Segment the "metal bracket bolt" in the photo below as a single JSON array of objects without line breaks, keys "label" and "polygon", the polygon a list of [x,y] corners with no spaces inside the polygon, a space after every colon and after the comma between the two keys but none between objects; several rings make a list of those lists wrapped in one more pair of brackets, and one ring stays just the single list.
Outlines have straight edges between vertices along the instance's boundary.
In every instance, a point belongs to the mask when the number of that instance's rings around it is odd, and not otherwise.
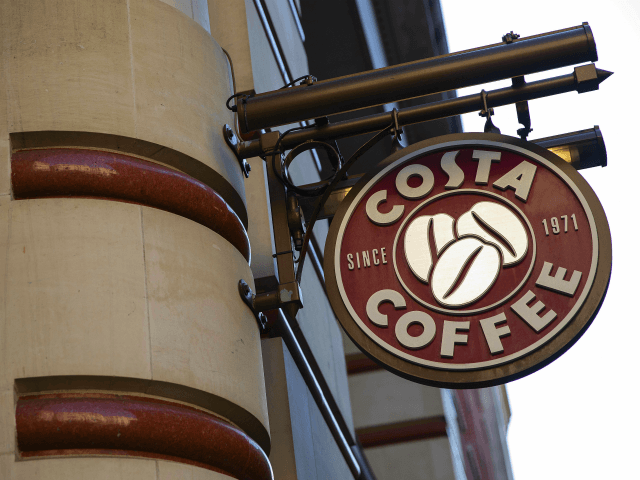
[{"label": "metal bracket bolt", "polygon": [[237,157],[240,164],[241,169],[245,177],[248,178],[251,170],[251,165],[243,158],[239,158],[238,153],[238,147],[240,142],[234,131],[229,124],[225,124],[223,127],[223,135],[228,146],[233,150]]},{"label": "metal bracket bolt", "polygon": [[297,196],[292,195],[287,196],[287,219],[290,232],[293,239],[294,247],[297,252],[301,250],[305,233],[304,219],[301,207],[299,205]]},{"label": "metal bracket bolt", "polygon": [[270,131],[272,132],[267,132],[260,135],[259,138],[260,149],[263,155],[270,154],[274,150],[277,143],[280,137],[280,131]]},{"label": "metal bracket bolt", "polygon": [[269,291],[255,295],[253,301],[254,309],[258,311],[266,311],[284,307],[289,304],[294,304],[299,308],[303,308],[303,300],[299,285],[297,282],[291,282],[278,285],[277,290]]},{"label": "metal bracket bolt", "polygon": [[[516,109],[518,121],[523,127],[517,130],[517,134],[521,137],[522,140],[526,140],[528,135],[532,132],[530,113],[527,100],[516,102]],[[515,88],[525,87],[526,83],[524,76],[512,77],[512,86]]]},{"label": "metal bracket bolt", "polygon": [[255,317],[259,327],[260,333],[265,333],[267,325],[267,319],[263,311],[273,310],[284,307],[290,304],[295,305],[298,309],[303,307],[303,300],[299,285],[296,281],[278,285],[277,290],[263,293],[256,295],[245,280],[241,279],[238,283],[238,290],[243,301],[251,310]]},{"label": "metal bracket bolt", "polygon": [[512,31],[502,36],[502,41],[507,44],[509,44],[520,37],[520,35]]},{"label": "metal bracket bolt", "polygon": [[310,86],[317,82],[317,78],[312,75],[307,75],[304,80],[301,81],[300,85],[305,84],[308,86]]},{"label": "metal bracket bolt", "polygon": [[400,126],[398,116],[398,109],[394,108],[392,112],[393,120],[394,123],[393,130],[391,153],[395,153],[396,152],[404,147],[401,142],[402,138],[403,130]]},{"label": "metal bracket bolt", "polygon": [[267,321],[266,317],[263,313],[256,310],[254,305],[255,301],[255,295],[247,283],[242,279],[238,282],[238,287],[240,295],[245,304],[250,308],[255,317],[258,324],[259,329],[260,333],[264,333],[266,330]]}]

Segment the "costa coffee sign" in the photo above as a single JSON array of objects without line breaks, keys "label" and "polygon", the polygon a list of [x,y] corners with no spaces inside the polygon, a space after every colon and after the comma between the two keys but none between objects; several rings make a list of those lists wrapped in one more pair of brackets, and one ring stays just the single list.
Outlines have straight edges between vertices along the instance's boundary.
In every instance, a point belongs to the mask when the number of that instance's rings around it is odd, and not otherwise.
[{"label": "costa coffee sign", "polygon": [[563,160],[541,147],[509,137],[492,134],[460,134],[431,139],[396,153],[352,189],[333,220],[325,252],[326,283],[332,306],[347,334],[367,354],[388,369],[410,379],[431,385],[463,388],[499,384],[537,370],[567,350],[587,328],[601,304],[607,288],[611,269],[611,243],[607,221],[597,197],[578,173]]}]

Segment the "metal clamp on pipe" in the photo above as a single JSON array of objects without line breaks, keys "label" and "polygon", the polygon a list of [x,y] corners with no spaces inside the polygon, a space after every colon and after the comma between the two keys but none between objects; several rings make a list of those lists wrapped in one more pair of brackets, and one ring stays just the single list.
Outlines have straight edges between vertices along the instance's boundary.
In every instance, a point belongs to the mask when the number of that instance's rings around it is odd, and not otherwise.
[{"label": "metal clamp on pipe", "polygon": [[241,128],[246,132],[278,126],[393,102],[529,74],[581,63],[597,60],[596,45],[589,25],[585,23],[579,26],[534,36],[516,39],[511,42],[492,45],[323,81],[260,94],[247,98],[237,105]]},{"label": "metal clamp on pipe", "polygon": [[243,301],[251,310],[255,317],[261,334],[267,332],[267,318],[263,312],[274,310],[285,307],[289,304],[295,304],[298,309],[302,307],[302,294],[298,283],[294,282],[278,285],[277,289],[272,291],[256,294],[253,291],[245,280],[240,279],[238,283],[238,287],[240,295]]}]

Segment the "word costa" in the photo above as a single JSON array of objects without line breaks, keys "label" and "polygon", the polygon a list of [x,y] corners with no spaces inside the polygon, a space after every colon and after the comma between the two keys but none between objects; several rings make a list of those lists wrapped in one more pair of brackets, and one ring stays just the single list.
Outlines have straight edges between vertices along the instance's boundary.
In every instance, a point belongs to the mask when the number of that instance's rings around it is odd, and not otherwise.
[{"label": "word costa", "polygon": [[[426,197],[432,190],[434,186],[434,175],[429,167],[419,164],[412,164],[401,170],[396,176],[395,185],[398,193],[403,197],[410,200],[416,200]],[[526,203],[536,172],[536,166],[528,162],[523,161],[493,183],[493,187],[503,191],[509,188],[514,189],[516,198]],[[405,205],[394,205],[388,213],[380,213],[379,206],[387,201],[387,190],[380,190],[370,196],[366,204],[366,214],[370,221],[377,225],[384,226],[391,225],[400,219],[404,213]],[[476,185],[487,185],[490,173],[491,164],[500,161],[501,152],[473,150],[472,160],[477,161],[478,165],[475,180]],[[464,182],[464,171],[457,165],[455,159],[460,151],[452,151],[444,154],[441,160],[441,167],[449,178],[444,188],[450,190],[459,188]],[[413,177],[421,177],[421,184],[416,187],[409,186],[408,180]]]}]

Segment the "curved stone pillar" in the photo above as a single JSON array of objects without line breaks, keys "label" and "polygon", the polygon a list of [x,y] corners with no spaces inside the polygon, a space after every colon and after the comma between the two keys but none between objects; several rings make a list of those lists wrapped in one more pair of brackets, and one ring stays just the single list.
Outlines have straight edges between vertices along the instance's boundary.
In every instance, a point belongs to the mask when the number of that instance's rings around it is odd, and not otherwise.
[{"label": "curved stone pillar", "polygon": [[[46,198],[14,201],[0,207],[0,225],[5,226],[0,244],[2,272],[6,272],[0,289],[4,313],[0,329],[6,337],[0,356],[1,388],[4,392],[16,386],[19,401],[33,395],[59,391],[89,394],[108,391],[124,395],[141,393],[153,399],[171,399],[201,410],[245,432],[254,442],[247,445],[269,452],[269,439],[259,334],[255,319],[238,295],[237,284],[241,278],[253,283],[247,261],[237,248],[210,229],[184,217],[150,207],[113,201],[81,198]],[[88,409],[83,414],[104,418],[102,411]],[[64,450],[70,455],[85,454],[77,448]],[[43,430],[42,437],[52,438]]]},{"label": "curved stone pillar", "polygon": [[222,126],[235,120],[224,104],[232,89],[228,59],[210,35],[205,0],[26,0],[19,2],[0,0],[0,269],[0,479],[105,478],[241,478],[267,480],[272,476],[267,457],[270,444],[259,332],[256,321],[237,291],[240,278],[252,285],[243,177],[237,160],[222,137]]},{"label": "curved stone pillar", "polygon": [[225,101],[232,93],[231,74],[227,58],[222,50],[202,26],[176,8],[158,0],[55,0],[14,2],[2,0],[0,4],[0,29],[3,67],[0,71],[0,84],[4,90],[0,103],[1,131],[11,134],[14,147],[86,146],[112,149],[140,155],[178,168],[203,181],[223,196],[246,224],[243,177],[237,161],[222,137],[222,125],[234,123],[233,114],[226,109]]}]

